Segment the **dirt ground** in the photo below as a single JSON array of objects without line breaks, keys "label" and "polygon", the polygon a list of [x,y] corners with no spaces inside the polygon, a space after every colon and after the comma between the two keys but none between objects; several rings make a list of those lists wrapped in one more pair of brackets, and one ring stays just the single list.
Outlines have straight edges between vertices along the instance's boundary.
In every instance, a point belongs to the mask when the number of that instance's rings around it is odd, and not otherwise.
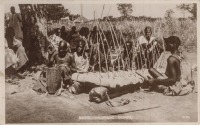
[{"label": "dirt ground", "polygon": [[[108,122],[196,122],[198,121],[197,86],[196,87],[194,92],[188,95],[184,96],[179,96],[173,97],[169,96],[165,96],[159,93],[149,93],[141,92],[129,93],[113,99],[117,101],[123,99],[129,99],[130,103],[126,105],[119,107],[108,107],[105,103],[97,104],[87,101],[90,100],[88,94],[83,94],[71,96],[67,96],[63,93],[61,96],[43,95],[39,95],[34,91],[32,90],[33,82],[34,82],[31,77],[26,77],[26,79],[22,79],[18,85],[13,85],[9,83],[5,83],[6,97],[6,123],[71,123],[78,122],[76,123],[95,122],[99,122],[103,123]],[[105,118],[100,120],[95,117],[94,116],[108,116],[117,116],[111,114],[115,113],[128,111],[132,110],[132,112],[117,115],[118,119],[115,117],[110,118],[112,119]],[[195,65],[197,61],[196,54],[190,53],[186,55],[190,61]],[[84,119],[80,116],[93,116],[91,119],[90,120]],[[196,84],[197,85],[197,72],[195,72],[194,76]],[[123,117],[123,119],[119,119]]]}]

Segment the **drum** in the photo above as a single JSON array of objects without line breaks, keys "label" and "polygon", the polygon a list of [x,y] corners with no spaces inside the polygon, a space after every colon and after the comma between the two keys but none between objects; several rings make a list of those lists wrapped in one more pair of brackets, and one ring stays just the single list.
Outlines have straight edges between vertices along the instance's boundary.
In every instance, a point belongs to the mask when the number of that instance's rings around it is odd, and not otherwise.
[{"label": "drum", "polygon": [[57,91],[61,86],[61,81],[62,79],[61,74],[59,68],[55,67],[49,67],[51,68],[47,68],[46,71],[46,80],[47,86],[46,88],[49,94],[55,94]]}]

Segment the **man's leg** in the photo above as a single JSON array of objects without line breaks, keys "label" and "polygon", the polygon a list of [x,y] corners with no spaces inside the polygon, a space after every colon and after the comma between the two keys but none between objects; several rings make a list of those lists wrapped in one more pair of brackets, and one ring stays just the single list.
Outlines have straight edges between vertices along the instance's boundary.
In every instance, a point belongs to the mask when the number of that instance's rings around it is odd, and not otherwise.
[{"label": "man's leg", "polygon": [[71,85],[71,76],[72,74],[69,67],[65,66],[60,66],[59,68],[61,72],[61,75],[63,79],[63,88],[66,88],[68,86],[66,85]]}]

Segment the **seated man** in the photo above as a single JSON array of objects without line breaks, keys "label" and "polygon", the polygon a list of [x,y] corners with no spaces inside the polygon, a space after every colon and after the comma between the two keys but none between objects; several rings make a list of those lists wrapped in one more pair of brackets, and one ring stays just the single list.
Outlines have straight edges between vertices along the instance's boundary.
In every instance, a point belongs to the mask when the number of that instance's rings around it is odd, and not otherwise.
[{"label": "seated man", "polygon": [[15,67],[17,67],[17,64],[18,60],[17,56],[14,52],[13,50],[8,47],[7,41],[5,38],[5,73],[7,77],[8,75],[8,78],[11,74],[15,74],[16,72]]},{"label": "seated man", "polygon": [[59,68],[61,72],[61,75],[63,79],[64,87],[66,87],[66,86],[71,84],[71,81],[70,83],[72,73],[76,72],[77,70],[74,58],[73,59],[73,55],[71,55],[69,51],[70,47],[69,49],[69,44],[65,41],[64,40],[59,43],[58,52],[57,56],[55,57],[55,61]]},{"label": "seated man", "polygon": [[18,60],[17,56],[14,52],[13,50],[8,47],[7,41],[5,38],[5,68],[7,68],[11,66],[14,68],[17,66],[17,62]]},{"label": "seated man", "polygon": [[180,69],[181,59],[180,54],[178,50],[179,46],[181,43],[180,39],[176,36],[171,36],[168,38],[164,39],[165,41],[166,47],[166,51],[170,51],[172,54],[167,60],[167,66],[165,74],[167,76],[161,76],[157,78],[150,79],[149,78],[148,83],[151,87],[154,90],[158,89],[158,91],[167,93],[166,92],[168,87],[174,86],[175,88],[176,89],[181,89],[176,87],[179,87],[175,85],[180,82],[181,78],[181,67]]},{"label": "seated man", "polygon": [[108,46],[105,42],[104,40],[103,42],[94,44],[91,49],[90,61],[90,65],[92,68],[92,70],[97,71],[103,72],[112,71],[111,62],[110,56],[109,55],[110,51]]},{"label": "seated man", "polygon": [[71,51],[73,54],[76,50],[76,46],[77,42],[76,44],[77,40],[77,39],[81,38],[80,37],[79,33],[77,31],[75,26],[74,25],[71,29],[71,31],[69,33],[67,37],[67,41],[68,41],[70,45]]},{"label": "seated man", "polygon": [[123,51],[121,55],[122,61],[121,59],[122,63],[122,64],[125,70],[129,70],[133,68],[132,67],[133,61],[132,63],[133,59],[132,61],[133,57],[133,53],[132,46],[133,45],[132,41],[126,41],[126,42],[123,47],[124,50]]},{"label": "seated man", "polygon": [[22,44],[22,41],[17,39],[14,37],[13,38],[13,43],[14,49],[17,51],[15,52],[19,60],[17,64],[17,67],[14,68],[19,72],[24,73],[27,67],[26,66],[27,63],[29,59],[28,58],[25,52],[25,49]]},{"label": "seated man", "polygon": [[100,37],[98,33],[99,30],[97,26],[94,26],[93,29],[90,34],[90,45],[94,44],[98,42],[97,39],[101,38]]},{"label": "seated man", "polygon": [[79,32],[80,36],[80,38],[84,40],[85,44],[85,50],[88,54],[89,52],[89,44],[88,40],[89,32],[89,28],[85,27],[82,27]]},{"label": "seated man", "polygon": [[[51,43],[48,47],[48,54],[49,52],[47,64],[48,68],[46,67],[44,67],[44,72],[42,72],[38,78],[39,78],[35,84],[33,88],[33,90],[37,91],[38,92],[47,92],[47,90],[49,94],[53,94],[57,93],[59,96],[59,93],[62,91],[58,91],[62,82],[60,81],[63,81],[63,88],[65,88],[68,86],[66,85],[71,85],[71,77],[72,73],[76,72],[76,67],[75,62],[73,57],[70,53],[69,45],[66,41],[62,40],[63,41],[60,41],[58,48],[58,53],[57,51],[53,45]],[[44,80],[45,79],[47,80]]]},{"label": "seated man", "polygon": [[16,53],[11,49],[9,49],[7,44],[7,40],[5,39],[6,44],[5,53],[5,62],[6,74],[15,74],[17,77],[22,78],[26,78],[23,75],[24,71],[25,73],[26,68],[26,64],[28,60],[27,56],[26,55],[24,47],[23,48],[22,43],[19,39],[18,41],[13,35],[13,41],[14,49],[16,49]]},{"label": "seated man", "polygon": [[87,72],[89,67],[89,62],[88,57],[85,51],[85,46],[86,46],[84,41],[82,40],[80,40],[77,45],[76,50],[75,54],[74,52],[74,57],[77,69],[78,69],[78,72]]},{"label": "seated man", "polygon": [[56,37],[57,36],[61,38],[61,31],[58,27],[57,29],[55,29],[56,33]]},{"label": "seated man", "polygon": [[65,29],[65,26],[62,26],[60,30],[61,31],[61,35],[60,36],[63,40],[67,40],[67,33]]},{"label": "seated man", "polygon": [[71,29],[71,30],[68,35],[67,38],[67,39],[71,45],[71,40],[75,38],[74,37],[78,36],[78,32],[77,31],[76,26],[73,26]]},{"label": "seated man", "polygon": [[152,35],[152,31],[151,27],[146,27],[144,30],[144,36],[139,37],[138,41],[139,45],[139,50],[138,55],[135,60],[137,68],[140,69],[144,67],[150,69],[152,67],[156,60],[154,59],[158,58],[159,53],[163,52],[162,51],[160,47],[158,45],[157,47],[158,40],[154,37]]}]

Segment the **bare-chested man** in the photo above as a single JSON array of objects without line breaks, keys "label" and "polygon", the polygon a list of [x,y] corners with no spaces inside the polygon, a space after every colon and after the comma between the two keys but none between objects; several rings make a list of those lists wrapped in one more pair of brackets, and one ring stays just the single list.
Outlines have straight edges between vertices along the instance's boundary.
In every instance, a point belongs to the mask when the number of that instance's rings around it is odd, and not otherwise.
[{"label": "bare-chested man", "polygon": [[60,42],[59,45],[58,49],[58,53],[55,59],[55,61],[59,68],[61,72],[61,75],[63,79],[64,87],[66,87],[66,86],[71,84],[70,82],[72,73],[76,72],[77,70],[74,58],[72,54],[71,55],[69,51],[70,47],[69,49],[69,44],[65,41],[64,40]]},{"label": "bare-chested man", "polygon": [[[180,58],[181,60],[180,54],[178,50],[179,46],[181,43],[180,39],[176,36],[170,36],[169,38],[165,38],[166,51],[170,51],[172,54],[167,60],[167,66],[166,71],[165,73],[166,77],[161,76],[156,79],[149,79],[148,82],[150,86],[154,89],[158,88],[160,90],[163,92],[166,88],[173,85],[177,82],[180,81],[181,77],[180,62]],[[162,90],[161,88],[162,86]]]}]

